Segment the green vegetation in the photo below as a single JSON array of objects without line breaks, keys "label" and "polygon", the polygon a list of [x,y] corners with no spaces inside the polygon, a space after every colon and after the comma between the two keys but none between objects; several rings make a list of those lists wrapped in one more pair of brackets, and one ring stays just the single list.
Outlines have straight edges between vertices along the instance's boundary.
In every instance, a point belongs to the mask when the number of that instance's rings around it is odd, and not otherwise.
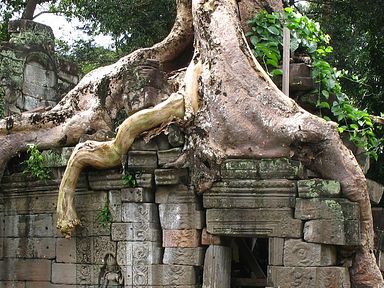
[{"label": "green vegetation", "polygon": [[50,173],[49,168],[48,168],[44,166],[45,160],[45,158],[43,154],[38,150],[37,145],[33,144],[29,144],[31,145],[28,145],[27,153],[29,154],[29,158],[24,162],[27,166],[23,173],[29,173],[35,177],[36,178],[42,180],[48,179],[50,175]]},{"label": "green vegetation", "polygon": [[133,188],[138,186],[138,184],[136,178],[136,174],[133,172],[127,171],[125,172],[124,172],[122,176],[123,184],[128,187]]},{"label": "green vegetation", "polygon": [[[258,13],[255,17],[248,22],[252,30],[248,35],[253,47],[254,54],[264,65],[266,70],[272,76],[281,74],[283,72],[278,68],[281,63],[282,39],[282,34],[283,26],[286,25],[291,30],[291,53],[305,54],[310,56],[312,61],[312,76],[316,84],[316,92],[318,96],[317,105],[321,112],[325,110],[331,113],[331,117],[323,116],[327,120],[333,120],[339,123],[339,133],[348,133],[351,141],[358,147],[363,149],[372,158],[377,159],[382,150],[384,140],[378,136],[382,131],[382,126],[375,127],[367,110],[357,108],[350,97],[342,91],[341,79],[347,77],[349,73],[343,70],[337,70],[328,63],[327,58],[332,52],[333,48],[329,45],[330,37],[321,30],[318,23],[296,12],[291,8],[285,8],[284,14],[262,12]],[[351,78],[357,80],[359,77],[351,75]]]},{"label": "green vegetation", "polygon": [[109,205],[110,204],[108,195],[107,194],[106,200],[103,207],[100,210],[98,216],[98,221],[101,226],[106,229],[110,230],[111,228],[111,224],[113,220],[112,214],[110,210]]}]

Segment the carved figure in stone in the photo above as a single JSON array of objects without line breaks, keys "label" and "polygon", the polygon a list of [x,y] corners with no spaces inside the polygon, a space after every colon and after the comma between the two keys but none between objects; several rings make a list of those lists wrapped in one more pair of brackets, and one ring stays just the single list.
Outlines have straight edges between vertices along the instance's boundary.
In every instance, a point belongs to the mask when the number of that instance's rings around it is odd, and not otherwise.
[{"label": "carved figure in stone", "polygon": [[99,283],[98,287],[100,288],[115,287],[124,287],[124,278],[120,267],[117,263],[116,258],[110,253],[109,253],[105,255],[104,260],[104,264],[102,268],[101,269],[99,276]]}]

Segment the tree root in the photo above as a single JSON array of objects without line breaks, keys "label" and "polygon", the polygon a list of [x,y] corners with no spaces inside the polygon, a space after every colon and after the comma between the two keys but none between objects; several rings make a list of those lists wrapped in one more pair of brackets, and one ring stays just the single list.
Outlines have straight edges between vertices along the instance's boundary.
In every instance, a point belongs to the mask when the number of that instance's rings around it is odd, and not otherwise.
[{"label": "tree root", "polygon": [[77,216],[74,205],[74,196],[77,183],[81,172],[84,167],[89,166],[97,168],[108,168],[117,166],[121,164],[122,158],[133,142],[138,135],[145,131],[153,128],[165,122],[170,121],[174,118],[182,118],[184,115],[184,96],[178,93],[174,93],[165,101],[150,109],[144,109],[132,115],[123,122],[118,131],[116,138],[112,141],[103,142],[89,141],[84,142],[77,145],[69,160],[60,185],[58,198],[57,209],[58,220],[57,227],[66,237],[70,237],[75,226],[81,223]]}]

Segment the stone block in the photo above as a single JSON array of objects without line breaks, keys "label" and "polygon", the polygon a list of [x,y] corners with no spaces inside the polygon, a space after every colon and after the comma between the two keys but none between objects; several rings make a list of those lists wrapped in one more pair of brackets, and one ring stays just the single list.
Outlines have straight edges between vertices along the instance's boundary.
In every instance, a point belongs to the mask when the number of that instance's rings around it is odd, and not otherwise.
[{"label": "stone block", "polygon": [[126,283],[125,281],[125,287],[137,287],[135,288],[144,287],[181,287],[186,288],[197,283],[196,271],[194,266],[157,264],[158,265],[154,265],[126,266],[124,267]]},{"label": "stone block", "polygon": [[201,244],[204,245],[223,245],[224,240],[220,236],[211,234],[207,232],[206,227],[202,229]]},{"label": "stone block", "polygon": [[380,203],[384,190],[384,186],[382,185],[381,184],[369,179],[367,179],[368,190],[370,198],[370,199],[372,202],[377,204]]},{"label": "stone block", "polygon": [[338,288],[340,287],[347,288],[351,287],[350,282],[348,268],[331,266],[327,267],[292,267],[270,266],[268,268],[268,285],[273,287],[288,288],[294,287],[305,288],[329,288],[333,287]]},{"label": "stone block", "polygon": [[301,240],[293,239],[286,239],[284,246],[284,266],[300,266],[304,267],[327,266],[331,266],[336,265],[336,246],[310,243],[305,242]]},{"label": "stone block", "polygon": [[251,159],[226,159],[221,166],[221,175],[222,179],[259,179],[260,177],[258,172],[259,168],[259,160]]},{"label": "stone block", "polygon": [[113,223],[111,232],[113,241],[146,241],[157,242],[161,241],[161,231],[159,223],[137,222],[134,223]]},{"label": "stone block", "polygon": [[142,138],[144,137],[139,137],[135,139],[130,148],[133,151],[137,150],[146,151],[156,151],[159,149],[157,143],[156,144],[156,139],[152,139],[148,142],[147,142]]},{"label": "stone block", "polygon": [[302,235],[302,221],[292,217],[293,211],[289,208],[259,208],[257,209],[207,209],[206,215],[207,231],[212,234],[225,236],[248,237],[270,237],[293,238],[300,238]]},{"label": "stone block", "polygon": [[172,163],[172,162],[176,161],[181,154],[182,153],[182,149],[180,148],[171,148],[173,149],[163,150],[157,151],[158,161],[158,165],[161,167],[166,164]]},{"label": "stone block", "polygon": [[295,204],[296,190],[296,186],[294,181],[283,179],[257,180],[236,180],[217,182],[213,184],[212,188],[203,194],[203,204],[205,208],[246,208],[291,207],[293,208]]},{"label": "stone block", "polygon": [[[121,222],[122,220],[122,196],[120,190],[112,190],[108,192],[109,205],[109,209],[111,213],[112,217],[112,222]],[[101,210],[99,209],[98,209],[99,211]]]},{"label": "stone block", "polygon": [[84,264],[76,264],[76,282],[77,286],[75,287],[94,287],[94,288],[98,287],[100,271],[101,271],[102,265]]},{"label": "stone block", "polygon": [[153,172],[154,169],[157,168],[157,155],[156,151],[128,151],[127,159],[127,163],[128,167],[134,171],[138,171]]},{"label": "stone block", "polygon": [[144,265],[157,264],[161,263],[162,257],[162,248],[160,243],[142,241],[144,242],[139,242],[119,241],[117,245],[117,263],[120,265],[124,265],[139,266]]},{"label": "stone block", "polygon": [[52,214],[37,214],[33,215],[20,215],[4,216],[5,224],[5,231],[4,236],[7,237],[51,237],[54,235],[53,228],[53,221]]},{"label": "stone block", "polygon": [[204,212],[199,209],[198,205],[192,203],[190,204],[184,203],[180,204],[159,204],[159,211],[160,221],[162,229],[174,230],[177,229],[202,229],[205,224],[204,221]]},{"label": "stone block", "polygon": [[198,248],[164,248],[163,264],[188,265],[193,266],[199,266],[203,265],[205,248],[201,247],[196,247]]},{"label": "stone block", "polygon": [[76,281],[76,264],[68,263],[52,263],[52,283],[63,284],[77,284]]},{"label": "stone block", "polygon": [[102,265],[104,260],[105,255],[109,253],[114,255],[116,250],[116,242],[112,241],[109,236],[98,236],[94,237],[76,237],[76,263],[85,264],[95,264]]},{"label": "stone block", "polygon": [[201,234],[201,231],[196,229],[186,229],[182,230],[163,230],[163,247],[168,247],[173,248],[171,247],[188,248],[192,248],[199,247]]},{"label": "stone block", "polygon": [[304,240],[308,242],[335,245],[360,245],[360,224],[359,220],[351,220],[329,219],[323,220],[312,220],[305,222],[304,229]]},{"label": "stone block", "polygon": [[277,159],[266,159],[260,160],[259,167],[259,172],[261,179],[295,179],[303,177],[305,169],[301,163],[297,161],[290,160],[286,158],[279,158]]},{"label": "stone block", "polygon": [[15,259],[9,258],[0,261],[0,280],[11,281],[17,280],[18,281],[51,281],[51,260],[43,259]]},{"label": "stone block", "polygon": [[[110,232],[108,223],[104,223],[100,222],[100,218],[99,217],[100,213],[99,210],[95,210],[97,211],[78,211],[78,216],[81,222],[80,226],[77,226],[75,230],[74,236],[84,237],[97,236],[105,236],[110,235]],[[59,236],[61,236],[59,232],[57,229]]]},{"label": "stone block", "polygon": [[187,169],[156,169],[155,172],[155,181],[156,185],[171,185],[186,184],[189,182],[188,179],[188,173]]},{"label": "stone block", "polygon": [[134,188],[127,188],[121,189],[121,201],[124,202],[148,203],[150,203],[154,202],[155,195],[153,191],[151,191],[151,189],[140,187],[136,187]]},{"label": "stone block", "polygon": [[341,187],[339,182],[334,180],[312,179],[307,180],[298,180],[297,183],[298,194],[300,198],[320,198],[325,197],[323,198],[341,197]]},{"label": "stone block", "polygon": [[164,204],[171,204],[192,203],[198,203],[198,199],[193,189],[188,187],[184,185],[171,185],[167,186],[158,186],[155,193],[155,203]]},{"label": "stone block", "polygon": [[152,203],[123,203],[122,206],[122,221],[125,222],[157,222],[157,224],[159,220],[158,211],[156,204]]},{"label": "stone block", "polygon": [[56,257],[55,252],[55,238],[51,237],[52,238],[31,238],[4,238],[4,257],[27,258],[53,259]]},{"label": "stone block", "polygon": [[222,246],[211,245],[208,248],[206,253],[204,262],[203,283],[203,288],[231,288],[231,266],[232,254],[231,248]]},{"label": "stone block", "polygon": [[269,243],[268,256],[268,263],[269,265],[278,266],[283,266],[284,246],[284,238],[280,238],[274,237],[268,239]]},{"label": "stone block", "polygon": [[323,198],[319,198],[305,199],[297,198],[296,201],[295,214],[295,218],[303,220],[324,219],[329,219],[352,220],[359,219],[360,209],[358,203],[349,201],[349,200],[341,198],[327,199]]},{"label": "stone block", "polygon": [[[117,170],[96,170],[92,171],[89,171],[88,174],[89,185],[92,190],[114,190],[118,189],[127,188],[124,184],[122,178],[122,173]],[[135,178],[139,187],[152,188],[153,184],[153,179],[152,174],[146,173],[142,173]]]},{"label": "stone block", "polygon": [[[0,281],[0,287],[3,288],[25,288],[29,286],[25,286],[29,283],[42,283],[40,282],[27,282],[27,283],[23,281]],[[38,286],[38,288],[42,287],[43,288],[48,287],[50,288],[50,286]],[[45,283],[50,283],[48,282],[42,282]]]},{"label": "stone block", "polygon": [[56,238],[56,262],[63,263],[61,262],[71,263],[75,263],[76,261],[76,237],[73,237],[69,239],[65,238]]}]

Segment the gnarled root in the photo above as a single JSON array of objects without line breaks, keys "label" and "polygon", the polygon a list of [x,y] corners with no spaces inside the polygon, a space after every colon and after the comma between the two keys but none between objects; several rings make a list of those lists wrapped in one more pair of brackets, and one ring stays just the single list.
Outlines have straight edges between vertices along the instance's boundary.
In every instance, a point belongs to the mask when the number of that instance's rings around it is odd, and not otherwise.
[{"label": "gnarled root", "polygon": [[182,94],[174,93],[165,101],[150,109],[144,109],[134,114],[125,120],[120,127],[115,140],[104,142],[88,141],[77,145],[70,158],[61,183],[59,190],[57,209],[58,218],[57,227],[66,237],[70,237],[75,226],[81,223],[77,216],[74,205],[74,195],[79,176],[83,168],[87,166],[91,166],[97,168],[108,168],[116,166],[121,163],[121,157],[124,155],[138,135],[145,131],[153,128],[176,117],[181,118],[184,116],[184,98]]}]

